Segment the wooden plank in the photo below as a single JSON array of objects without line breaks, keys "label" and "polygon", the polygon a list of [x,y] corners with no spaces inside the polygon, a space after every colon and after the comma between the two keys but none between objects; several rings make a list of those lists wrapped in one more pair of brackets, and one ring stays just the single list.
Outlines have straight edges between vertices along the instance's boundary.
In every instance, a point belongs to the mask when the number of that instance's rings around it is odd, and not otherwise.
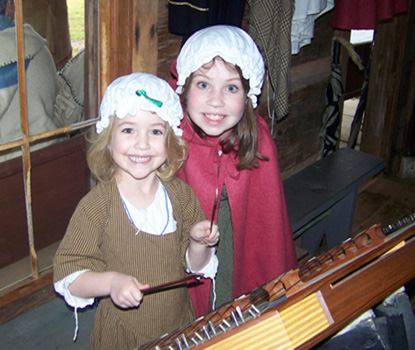
[{"label": "wooden plank", "polygon": [[367,228],[377,223],[381,222],[385,225],[396,222],[414,212],[415,208],[415,197],[411,194],[415,193],[415,179],[407,179],[403,180],[383,175],[375,178],[367,187],[361,189],[357,197],[354,219],[353,236]]},{"label": "wooden plank", "polygon": [[136,71],[147,72],[157,74],[157,33],[158,1],[150,0],[127,0],[121,5],[119,1],[113,0],[101,0],[99,7],[99,23],[100,35],[99,39],[100,51],[100,96],[102,97],[107,86],[115,79],[120,76],[129,74]]},{"label": "wooden plank", "polygon": [[[107,0],[100,0],[99,3],[99,73],[100,71],[99,80],[99,92],[100,96],[99,100],[101,100],[104,94],[106,88],[111,81],[111,60],[110,58],[112,46],[111,35],[111,10],[111,1]],[[118,33],[112,33],[116,35]]]},{"label": "wooden plank", "polygon": [[37,280],[29,279],[23,281],[9,289],[3,290],[0,294],[0,325],[52,299],[56,297],[52,284],[53,276],[53,272],[51,268],[48,271],[42,272]]},{"label": "wooden plank", "polygon": [[98,17],[99,5],[98,0],[91,0],[89,1],[85,1],[85,50],[84,73],[85,78],[84,82],[85,100],[85,118],[88,119],[96,118],[98,115],[99,106],[101,97],[99,91],[99,64],[96,63],[99,62],[99,28]]},{"label": "wooden plank", "polygon": [[131,39],[133,39],[132,46],[132,71],[137,72],[147,72],[157,75],[157,62],[158,54],[157,50],[158,40],[157,30],[158,10],[158,0],[138,0],[134,2],[134,14],[133,25],[134,31]]},{"label": "wooden plank", "polygon": [[402,73],[404,52],[405,48],[408,23],[408,15],[395,16],[392,21],[379,22],[375,35],[375,44],[372,56],[365,120],[363,124],[361,150],[371,154],[379,156],[385,159],[386,163],[386,171],[390,171],[390,164],[397,124],[397,116],[399,87],[404,77]]},{"label": "wooden plank", "polygon": [[26,80],[26,76],[24,64],[25,58],[24,45],[22,1],[16,1],[16,7],[15,16],[17,25],[16,26],[17,53],[18,61],[18,75],[20,104],[20,118],[22,133],[22,137],[24,142],[22,146],[23,156],[25,197],[27,229],[27,239],[29,244],[32,272],[32,274],[35,279],[39,277],[38,260],[35,246],[33,224],[32,204],[31,185],[31,174],[30,151],[28,140],[29,131],[28,126],[27,101]]}]

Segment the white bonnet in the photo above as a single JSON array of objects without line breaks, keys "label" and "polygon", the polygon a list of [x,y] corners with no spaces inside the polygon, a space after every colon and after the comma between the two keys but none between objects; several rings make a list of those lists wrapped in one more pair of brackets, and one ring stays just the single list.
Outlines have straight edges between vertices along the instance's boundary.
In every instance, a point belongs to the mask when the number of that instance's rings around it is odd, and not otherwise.
[{"label": "white bonnet", "polygon": [[248,96],[252,101],[253,107],[256,108],[257,104],[257,97],[261,92],[265,71],[263,59],[254,41],[248,33],[238,27],[227,25],[215,25],[198,31],[191,36],[184,44],[178,56],[176,69],[178,74],[177,89],[177,93],[181,94],[186,80],[189,76],[203,65],[211,61],[214,57],[219,56],[225,61],[238,66],[241,70],[244,78],[249,80],[250,91],[248,92]]},{"label": "white bonnet", "polygon": [[127,114],[134,115],[140,110],[154,112],[172,127],[176,135],[181,136],[183,131],[179,129],[180,121],[183,117],[183,112],[179,97],[166,81],[151,74],[145,73],[134,73],[117,78],[108,86],[104,94],[100,107],[100,119],[95,126],[98,134],[109,125],[109,118],[114,115],[120,119],[124,118]]}]

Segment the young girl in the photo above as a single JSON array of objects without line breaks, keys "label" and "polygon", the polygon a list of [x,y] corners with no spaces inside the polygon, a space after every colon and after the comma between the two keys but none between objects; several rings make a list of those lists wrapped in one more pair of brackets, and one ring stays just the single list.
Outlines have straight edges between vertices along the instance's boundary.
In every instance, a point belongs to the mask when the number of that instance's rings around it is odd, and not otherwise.
[{"label": "young girl", "polygon": [[[263,82],[264,70],[263,59],[252,38],[240,28],[224,25],[204,28],[191,36],[182,48],[177,59],[177,92],[181,95],[186,117],[182,122],[183,138],[189,143],[189,156],[179,176],[193,188],[207,216],[211,215],[214,203],[215,191],[219,191],[220,203],[216,212],[221,238],[218,248],[219,267],[216,278],[216,307],[223,304],[295,267],[297,262],[291,230],[289,224],[275,145],[266,122],[254,113]],[[203,285],[191,289],[197,316],[208,312],[209,297],[212,305],[215,293],[209,294],[210,281],[204,281]]]},{"label": "young girl", "polygon": [[185,277],[186,269],[194,272],[198,271],[212,277],[217,269],[217,262],[213,247],[218,241],[219,235],[217,226],[206,220],[198,201],[190,187],[180,180],[173,177],[185,158],[187,151],[184,141],[178,136],[182,132],[177,127],[183,114],[179,98],[165,81],[149,74],[136,73],[116,79],[107,89],[100,108],[101,119],[96,126],[98,135],[88,151],[88,165],[100,182],[80,201],[54,259],[54,279],[56,291],[65,297],[67,303],[76,309],[92,304],[97,296],[102,298],[99,303],[90,342],[90,349],[132,349],[194,320],[194,310],[186,287],[182,287],[143,296],[142,289]]}]

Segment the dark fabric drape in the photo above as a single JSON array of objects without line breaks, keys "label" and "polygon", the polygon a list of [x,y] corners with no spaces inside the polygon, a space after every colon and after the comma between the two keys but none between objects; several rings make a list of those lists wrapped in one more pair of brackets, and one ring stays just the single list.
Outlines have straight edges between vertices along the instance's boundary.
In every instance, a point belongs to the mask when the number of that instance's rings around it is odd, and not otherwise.
[{"label": "dark fabric drape", "polygon": [[336,0],[333,12],[332,23],[333,27],[340,29],[376,29],[378,21],[382,21],[392,19],[395,15],[407,12],[409,7],[409,0]]},{"label": "dark fabric drape", "polygon": [[201,0],[179,1],[173,1],[169,0],[168,3],[169,27],[169,32],[175,34],[181,35],[184,37],[184,41],[196,31],[215,24],[226,24],[241,27],[242,20],[245,6],[245,0]]}]

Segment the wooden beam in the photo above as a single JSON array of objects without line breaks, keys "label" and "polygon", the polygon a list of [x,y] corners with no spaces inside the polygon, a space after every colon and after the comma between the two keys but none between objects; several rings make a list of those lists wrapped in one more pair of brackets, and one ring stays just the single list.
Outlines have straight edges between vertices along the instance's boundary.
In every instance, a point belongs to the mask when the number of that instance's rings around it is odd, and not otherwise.
[{"label": "wooden beam", "polygon": [[141,72],[149,72],[147,73],[157,74],[157,64],[158,54],[157,50],[158,38],[157,32],[158,20],[158,0],[139,0],[134,2],[134,19],[133,48],[132,71]]},{"label": "wooden beam", "polygon": [[53,287],[53,272],[51,268],[39,274],[41,275],[37,279],[29,278],[12,286],[11,288],[3,290],[0,294],[0,325],[5,323],[18,316],[39,306],[56,297]]},{"label": "wooden beam", "polygon": [[99,37],[99,19],[98,15],[99,9],[99,0],[85,1],[85,50],[84,71],[85,77],[84,81],[85,101],[85,113],[86,119],[92,119],[97,117],[98,113],[101,96],[99,92]]},{"label": "wooden beam", "polygon": [[112,21],[111,12],[111,6],[113,1],[109,0],[100,0],[99,3],[99,75],[99,86],[100,100],[101,100],[106,88],[111,81],[111,50],[114,49],[111,40],[111,32],[113,35],[117,35],[117,33],[112,33],[111,28]]}]

